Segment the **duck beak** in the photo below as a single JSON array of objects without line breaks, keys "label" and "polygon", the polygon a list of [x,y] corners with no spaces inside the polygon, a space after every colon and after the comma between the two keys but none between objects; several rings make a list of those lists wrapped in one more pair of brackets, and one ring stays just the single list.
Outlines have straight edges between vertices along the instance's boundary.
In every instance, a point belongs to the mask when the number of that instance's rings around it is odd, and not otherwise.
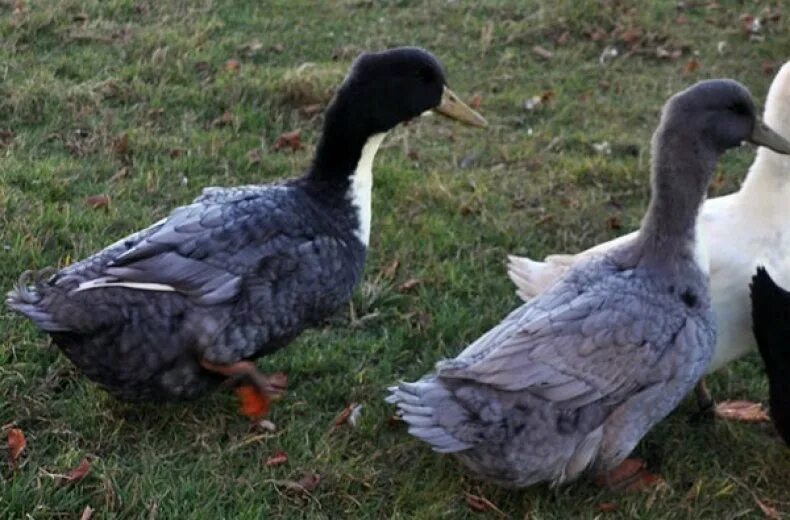
[{"label": "duck beak", "polygon": [[469,125],[483,128],[487,126],[487,121],[477,112],[461,101],[456,94],[451,91],[446,85],[444,88],[440,105],[433,110],[438,113]]},{"label": "duck beak", "polygon": [[755,123],[754,129],[751,135],[747,140],[754,144],[766,147],[777,153],[784,154],[790,154],[790,142],[773,130],[766,124],[762,120],[758,119]]}]

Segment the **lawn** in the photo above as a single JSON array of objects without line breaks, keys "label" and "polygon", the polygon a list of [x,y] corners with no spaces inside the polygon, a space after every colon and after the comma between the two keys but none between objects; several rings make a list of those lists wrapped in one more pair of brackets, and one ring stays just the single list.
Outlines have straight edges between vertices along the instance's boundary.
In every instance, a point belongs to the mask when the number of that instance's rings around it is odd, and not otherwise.
[{"label": "lawn", "polygon": [[[485,131],[463,128],[439,118],[425,118],[394,130],[376,160],[372,240],[365,278],[348,309],[259,364],[265,370],[288,372],[290,391],[271,411],[275,432],[255,430],[238,414],[233,393],[220,390],[195,403],[166,406],[127,405],[91,385],[30,323],[0,308],[0,427],[23,429],[28,445],[15,472],[0,458],[0,518],[77,518],[90,505],[96,518],[596,518],[762,518],[759,502],[790,514],[790,455],[770,426],[688,421],[695,407],[691,397],[642,441],[635,452],[668,482],[659,490],[628,494],[603,491],[587,480],[557,489],[503,490],[466,478],[452,458],[436,455],[407,435],[383,400],[388,383],[420,377],[440,358],[453,355],[519,304],[504,269],[507,252],[540,257],[554,251],[578,250],[637,227],[648,198],[649,138],[666,97],[702,78],[734,77],[748,86],[761,106],[775,67],[790,57],[790,12],[766,1],[518,1],[289,1],[1,0],[0,5],[0,288],[7,291],[24,269],[64,265],[166,215],[173,206],[189,202],[205,186],[262,183],[297,174],[308,164],[321,125],[321,110],[358,51],[408,44],[426,46],[444,61],[451,87],[469,101],[475,95],[491,126]],[[710,388],[718,399],[768,399],[760,358],[754,353],[710,378]],[[755,151],[744,146],[721,161],[712,195],[736,190]],[[277,136],[300,129],[302,150],[274,150]],[[291,488],[306,471],[319,474],[321,481],[308,496]],[[87,456],[92,469],[81,481],[69,483],[60,478]],[[355,426],[333,424],[351,402],[364,405]],[[468,505],[468,494],[490,501],[481,514]],[[268,467],[265,461],[282,450],[288,462]],[[614,504],[616,511],[600,512],[601,504]]]}]

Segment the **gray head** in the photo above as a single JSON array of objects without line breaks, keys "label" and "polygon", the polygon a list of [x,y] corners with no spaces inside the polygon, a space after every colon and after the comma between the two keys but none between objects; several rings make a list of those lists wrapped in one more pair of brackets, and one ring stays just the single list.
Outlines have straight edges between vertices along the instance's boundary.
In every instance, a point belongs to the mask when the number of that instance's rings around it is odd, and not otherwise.
[{"label": "gray head", "polygon": [[728,149],[738,146],[744,141],[765,146],[779,153],[790,154],[790,143],[773,131],[758,118],[754,102],[748,90],[738,82],[727,78],[702,81],[674,95],[667,103],[662,119],[662,127],[669,126],[672,131],[678,131],[686,136],[695,135],[709,148],[719,155]]},{"label": "gray head", "polygon": [[662,255],[672,255],[675,250],[667,245],[671,243],[682,244],[684,249],[693,233],[697,212],[706,195],[708,185],[718,159],[726,150],[738,146],[745,140],[765,146],[778,153],[790,154],[790,143],[768,127],[757,117],[754,103],[747,89],[736,81],[725,79],[702,81],[673,96],[664,107],[661,122],[653,137],[653,165],[651,202],[643,225],[643,240],[653,243],[656,250],[662,250]]}]

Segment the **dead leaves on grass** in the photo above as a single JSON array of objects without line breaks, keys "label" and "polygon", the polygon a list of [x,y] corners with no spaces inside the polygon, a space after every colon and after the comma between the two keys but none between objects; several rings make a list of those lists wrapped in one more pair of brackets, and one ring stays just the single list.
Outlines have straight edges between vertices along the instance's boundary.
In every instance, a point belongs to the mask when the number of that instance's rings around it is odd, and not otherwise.
[{"label": "dead leaves on grass", "polygon": [[273,147],[276,152],[284,149],[290,149],[293,153],[301,149],[302,149],[301,138],[301,129],[295,129],[295,130],[281,134],[275,141]]},{"label": "dead leaves on grass", "polygon": [[27,445],[27,442],[24,434],[22,430],[18,428],[10,428],[7,433],[7,443],[8,463],[12,470],[16,468],[20,458]]},{"label": "dead leaves on grass", "polygon": [[277,451],[271,456],[267,458],[264,464],[265,466],[270,467],[282,465],[288,462],[288,456],[286,452],[282,451]]},{"label": "dead leaves on grass", "polygon": [[769,417],[766,411],[760,403],[743,400],[732,400],[730,401],[723,401],[716,404],[715,409],[715,415],[721,419],[740,422],[752,423],[769,422]]}]

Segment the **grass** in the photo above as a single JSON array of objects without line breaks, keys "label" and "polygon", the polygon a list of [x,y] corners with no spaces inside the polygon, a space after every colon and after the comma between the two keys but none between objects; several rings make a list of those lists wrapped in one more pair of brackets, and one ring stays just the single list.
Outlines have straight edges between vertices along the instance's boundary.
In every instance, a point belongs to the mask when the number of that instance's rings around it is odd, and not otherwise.
[{"label": "grass", "polygon": [[[770,22],[776,2],[688,2],[681,12],[675,2],[489,0],[484,2],[340,1],[317,6],[303,1],[1,1],[0,11],[0,287],[9,288],[22,270],[69,263],[167,214],[171,207],[190,201],[204,186],[261,183],[296,174],[308,163],[322,118],[304,107],[324,103],[358,51],[412,43],[428,47],[444,61],[453,89],[467,97],[479,93],[491,130],[478,133],[432,117],[395,130],[377,159],[372,244],[365,279],[348,310],[259,364],[289,373],[290,393],[271,411],[276,433],[253,432],[236,413],[233,395],[219,390],[196,403],[161,407],[122,404],[91,385],[27,322],[0,309],[0,425],[23,428],[29,444],[16,473],[3,466],[0,518],[75,518],[89,505],[97,518],[478,518],[465,502],[465,492],[485,497],[499,508],[481,514],[491,518],[594,518],[601,502],[618,504],[610,518],[709,518],[762,517],[755,499],[790,512],[790,454],[768,425],[690,424],[691,398],[651,432],[635,451],[669,482],[662,492],[628,495],[602,491],[586,481],[558,489],[501,490],[466,478],[451,458],[434,455],[389,420],[393,409],[382,402],[388,383],[421,376],[441,357],[452,356],[518,304],[503,267],[508,251],[540,257],[549,252],[577,250],[637,227],[647,199],[648,141],[663,102],[671,93],[705,77],[739,78],[762,101],[771,79],[770,66],[782,64],[790,47],[790,12]],[[767,386],[756,354],[710,378],[716,397],[766,399]],[[754,153],[746,148],[728,154],[720,164],[714,196],[736,189]],[[304,151],[274,153],[272,145],[279,133],[301,128]],[[323,480],[308,498],[282,485],[307,471],[319,473]],[[52,474],[65,473],[87,455],[93,470],[79,483],[60,486]],[[364,405],[357,428],[331,427],[336,416],[352,401]],[[751,38],[743,30],[743,13],[766,19],[758,35]],[[287,464],[267,468],[263,461],[280,449],[290,455]],[[86,197],[109,194],[110,206],[93,210]],[[544,92],[548,102],[529,112],[523,102]],[[675,59],[656,58],[656,47],[682,53]],[[620,54],[602,65],[598,58],[612,45]],[[531,50],[538,45],[554,54],[548,61]],[[399,289],[411,277],[421,282],[411,290]],[[386,269],[397,259],[400,265],[392,277]],[[609,155],[594,149],[609,142]]]}]

